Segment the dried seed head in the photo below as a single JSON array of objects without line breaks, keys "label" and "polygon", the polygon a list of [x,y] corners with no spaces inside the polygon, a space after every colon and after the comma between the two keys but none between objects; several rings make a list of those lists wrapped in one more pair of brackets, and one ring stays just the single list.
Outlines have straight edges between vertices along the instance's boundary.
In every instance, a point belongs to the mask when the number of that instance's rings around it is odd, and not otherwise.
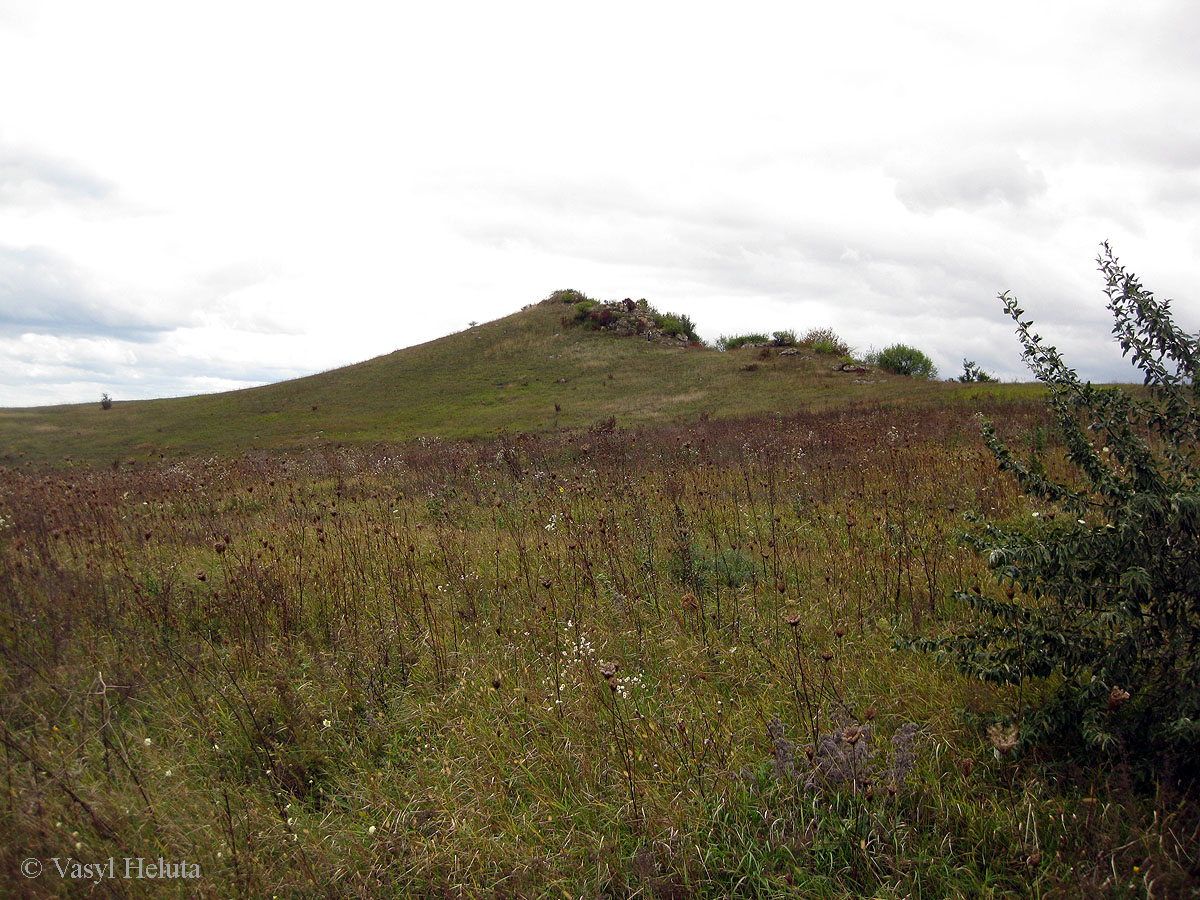
[{"label": "dried seed head", "polygon": [[214,551],[218,554],[223,554],[226,549],[226,545],[220,541],[217,541],[213,546]]},{"label": "dried seed head", "polygon": [[206,573],[202,570],[198,570],[196,574],[197,579],[202,582],[206,580]]},{"label": "dried seed head", "polygon": [[499,676],[494,676],[491,683],[494,690],[499,690],[501,683]]},{"label": "dried seed head", "polygon": [[1006,756],[1012,753],[1018,743],[1018,727],[1014,726],[1003,727],[997,723],[988,728],[988,736],[998,756]]},{"label": "dried seed head", "polygon": [[600,662],[599,670],[604,679],[610,681],[616,674],[618,670],[618,663],[614,661]]},{"label": "dried seed head", "polygon": [[833,659],[834,655],[833,651],[827,648],[821,652],[820,656],[825,662],[829,662]]},{"label": "dried seed head", "polygon": [[1109,712],[1115,711],[1127,701],[1131,698],[1131,694],[1117,686],[1114,686],[1109,696],[1107,707]]},{"label": "dried seed head", "polygon": [[844,728],[842,732],[842,737],[843,741],[853,746],[862,738],[862,728],[857,725],[849,725]]},{"label": "dried seed head", "polygon": [[786,614],[785,619],[786,623],[793,628],[797,628],[800,623],[801,619],[801,614],[793,612]]},{"label": "dried seed head", "polygon": [[863,716],[865,720],[869,721],[873,721],[877,714],[875,707],[872,706],[867,708],[864,712]]}]

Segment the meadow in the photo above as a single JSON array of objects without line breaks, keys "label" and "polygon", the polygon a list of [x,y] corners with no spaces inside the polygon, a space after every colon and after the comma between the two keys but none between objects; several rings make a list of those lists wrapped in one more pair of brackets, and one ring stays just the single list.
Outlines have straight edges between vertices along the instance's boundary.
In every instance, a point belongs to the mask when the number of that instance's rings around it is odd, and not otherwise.
[{"label": "meadow", "polygon": [[[1138,790],[1122,766],[1078,768],[1047,747],[1014,757],[985,725],[1037,697],[967,679],[904,642],[953,630],[967,613],[945,599],[957,587],[996,591],[983,561],[958,543],[972,513],[1012,523],[1049,513],[1017,489],[979,440],[979,412],[1006,438],[1055,473],[1060,456],[1042,403],[966,396],[938,402],[862,402],[808,412],[504,437],[472,442],[426,437],[380,446],[316,444],[288,453],[119,459],[111,465],[0,468],[0,700],[3,704],[0,879],[11,896],[317,898],[430,897],[714,898],[723,897],[1194,897],[1200,832],[1196,806],[1169,786]],[[195,863],[200,877],[152,881],[19,876],[23,858],[97,860],[132,856]]]}]

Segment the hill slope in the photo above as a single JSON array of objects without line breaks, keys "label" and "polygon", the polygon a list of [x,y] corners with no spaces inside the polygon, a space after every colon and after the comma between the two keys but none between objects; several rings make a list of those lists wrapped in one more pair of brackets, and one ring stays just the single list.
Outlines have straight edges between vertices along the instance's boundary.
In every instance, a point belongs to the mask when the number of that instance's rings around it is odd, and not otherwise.
[{"label": "hill slope", "polygon": [[400,441],[426,435],[459,438],[491,437],[500,433],[584,427],[614,415],[621,426],[689,419],[792,410],[864,400],[908,400],[960,394],[967,386],[917,381],[875,372],[863,377],[834,371],[834,357],[772,357],[763,361],[755,348],[726,352],[664,345],[561,324],[569,308],[558,304],[539,304],[495,321],[341,369],[257,388],[183,398],[119,402],[105,412],[98,403],[0,410],[0,463],[68,457],[102,463],[124,458],[266,449],[296,449],[326,441],[360,443]]}]

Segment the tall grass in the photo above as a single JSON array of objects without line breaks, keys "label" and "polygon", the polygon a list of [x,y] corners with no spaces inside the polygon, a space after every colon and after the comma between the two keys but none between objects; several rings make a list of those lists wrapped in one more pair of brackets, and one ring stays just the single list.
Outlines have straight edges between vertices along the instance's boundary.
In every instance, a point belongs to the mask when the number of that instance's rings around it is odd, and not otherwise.
[{"label": "tall grass", "polygon": [[[973,404],[957,406],[881,407],[630,431],[609,429],[472,444],[425,439],[401,446],[54,471],[0,470],[0,700],[3,704],[0,869],[18,896],[76,896],[88,888],[50,874],[29,882],[15,874],[22,858],[151,856],[198,863],[203,877],[185,882],[101,882],[89,896],[469,897],[1178,896],[1195,887],[1196,807],[1165,785],[1157,797],[1138,796],[1110,774],[1066,772],[1047,759],[1001,756],[963,714],[1010,708],[1020,697],[962,680],[894,647],[896,639],[948,629],[947,591],[980,576],[981,565],[954,542],[965,512],[1024,517],[1032,512],[977,439]],[[1006,403],[987,412],[1014,439],[1046,425],[1041,406]]]}]

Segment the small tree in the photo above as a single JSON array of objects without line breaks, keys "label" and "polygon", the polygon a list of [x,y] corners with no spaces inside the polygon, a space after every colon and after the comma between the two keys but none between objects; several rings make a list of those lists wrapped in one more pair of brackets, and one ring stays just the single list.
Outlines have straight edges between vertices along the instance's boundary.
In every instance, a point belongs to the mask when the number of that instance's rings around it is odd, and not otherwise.
[{"label": "small tree", "polygon": [[920,350],[904,344],[895,344],[869,356],[868,362],[895,374],[920,378],[937,378],[937,368],[929,357]]},{"label": "small tree", "polygon": [[1013,297],[1000,296],[1015,323],[1026,362],[1044,385],[1077,478],[1060,482],[1024,463],[998,439],[990,422],[984,425],[984,438],[1003,471],[1014,474],[1024,491],[1059,512],[1015,524],[988,522],[969,542],[986,556],[1000,593],[976,588],[953,595],[982,615],[982,624],[945,639],[913,642],[952,658],[963,671],[993,683],[1050,682],[1045,702],[1018,715],[1022,743],[1050,741],[1094,753],[1127,750],[1135,760],[1171,761],[1177,772],[1191,778],[1200,773],[1200,481],[1196,457],[1200,436],[1199,350],[1196,340],[1172,324],[1169,301],[1159,301],[1119,264],[1106,243],[1098,260],[1119,345],[1145,375],[1146,391],[1133,393],[1081,383],[1053,346],[1045,346]]},{"label": "small tree", "polygon": [[963,358],[963,373],[958,377],[958,381],[964,383],[993,383],[997,381],[996,377],[990,374],[985,371],[973,361]]},{"label": "small tree", "polygon": [[108,393],[102,393],[101,404],[102,410],[110,410],[112,407],[113,401]]}]

